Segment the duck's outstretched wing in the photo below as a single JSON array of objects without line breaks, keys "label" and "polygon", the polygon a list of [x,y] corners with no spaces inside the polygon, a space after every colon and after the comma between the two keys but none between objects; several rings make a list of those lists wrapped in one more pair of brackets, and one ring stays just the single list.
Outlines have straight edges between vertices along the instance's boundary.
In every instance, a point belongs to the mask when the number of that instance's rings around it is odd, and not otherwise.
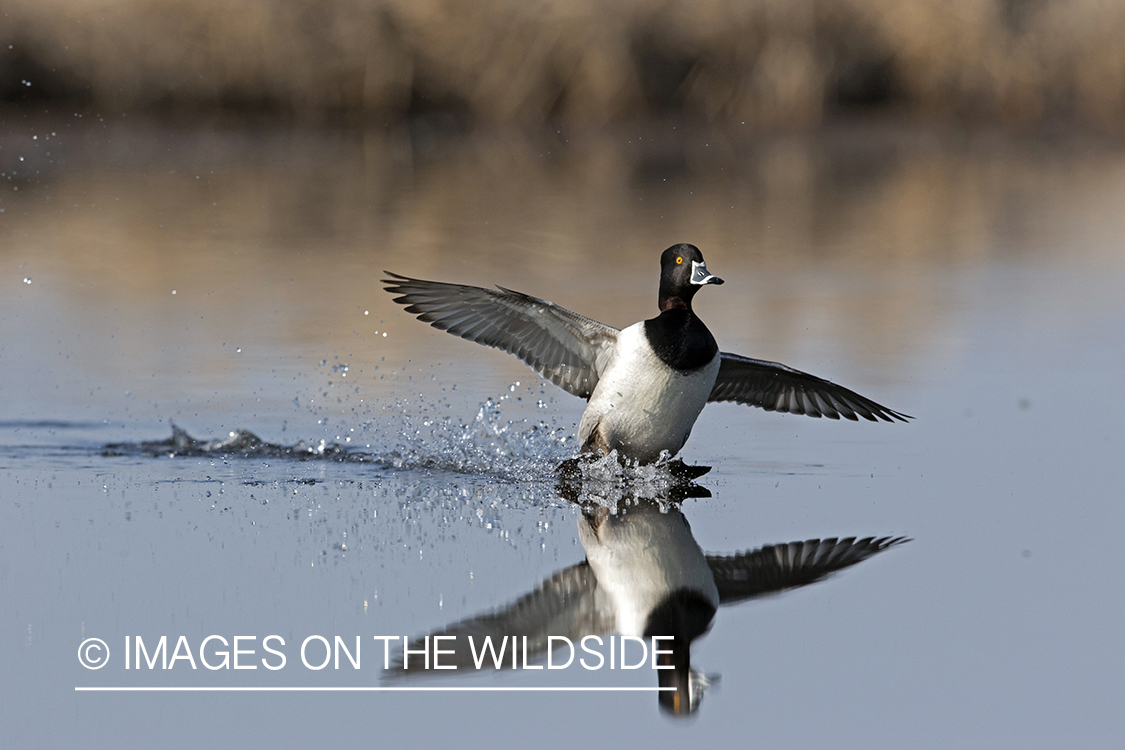
[{"label": "duck's outstretched wing", "polygon": [[[441,647],[440,664],[455,665],[463,673],[467,670],[474,673],[479,659],[480,668],[505,668],[522,667],[524,659],[537,660],[545,655],[550,646],[564,646],[562,641],[549,642],[549,636],[565,636],[576,648],[584,636],[606,634],[615,628],[615,620],[597,592],[597,579],[587,563],[583,562],[560,571],[545,581],[535,590],[509,605],[494,612],[471,618],[430,634],[429,641],[435,636],[452,637],[429,646],[431,658],[435,647]],[[427,674],[439,676],[450,673],[425,669],[423,650],[427,644],[426,638],[416,638],[408,645],[411,652],[409,664],[404,667],[403,660],[394,656],[388,678]],[[518,649],[518,659],[513,663],[513,649]]]},{"label": "duck's outstretched wing", "polygon": [[858,540],[852,537],[840,540],[834,538],[765,546],[754,551],[726,557],[708,556],[707,561],[713,573],[720,598],[720,604],[729,604],[810,584],[844,568],[851,566],[887,549],[910,541],[904,537],[870,537]]},{"label": "duck's outstretched wing", "polygon": [[565,309],[550,302],[500,287],[494,290],[471,286],[421,280],[385,272],[389,278],[381,280],[387,291],[396,296],[394,301],[405,306],[407,311],[435,327],[466,339],[512,353],[550,381],[578,397],[589,398],[616,344],[618,330]]},{"label": "duck's outstretched wing", "polygon": [[836,419],[842,417],[855,421],[862,417],[868,420],[905,421],[913,417],[892,410],[837,384],[774,362],[754,359],[722,351],[719,372],[708,402],[732,401],[773,411]]}]

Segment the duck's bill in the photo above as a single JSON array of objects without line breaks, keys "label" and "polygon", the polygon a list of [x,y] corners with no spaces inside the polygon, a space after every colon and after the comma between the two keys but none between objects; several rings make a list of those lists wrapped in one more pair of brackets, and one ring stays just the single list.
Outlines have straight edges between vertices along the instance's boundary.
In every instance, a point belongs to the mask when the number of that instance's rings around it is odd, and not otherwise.
[{"label": "duck's bill", "polygon": [[709,273],[704,262],[692,261],[692,272],[690,280],[691,284],[699,285],[714,284],[720,285],[724,283],[722,279]]}]

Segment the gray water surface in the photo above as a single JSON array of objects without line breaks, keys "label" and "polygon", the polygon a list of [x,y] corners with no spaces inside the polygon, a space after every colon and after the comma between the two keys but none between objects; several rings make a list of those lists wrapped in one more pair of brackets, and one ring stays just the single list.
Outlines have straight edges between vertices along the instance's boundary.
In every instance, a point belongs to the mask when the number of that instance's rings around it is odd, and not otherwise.
[{"label": "gray water surface", "polygon": [[[1119,706],[1125,691],[1119,462],[1125,453],[1125,250],[1125,154],[1105,146],[1015,143],[995,137],[851,132],[751,141],[713,134],[626,134],[545,141],[487,136],[427,145],[402,134],[198,131],[20,122],[4,138],[0,209],[0,671],[0,739],[9,747],[306,745],[591,746],[624,741],[660,746],[700,741],[793,747],[1112,747],[1125,729]],[[75,692],[76,686],[386,687],[377,635],[420,636],[506,606],[586,556],[578,530],[584,511],[558,491],[553,466],[577,451],[574,436],[583,405],[513,359],[421,325],[380,291],[380,271],[521,290],[619,327],[655,314],[659,251],[679,240],[696,243],[726,285],[701,291],[695,307],[724,349],[809,370],[916,418],[909,424],[831,422],[722,404],[707,406],[681,456],[714,469],[697,483],[712,495],[675,501],[660,482],[639,483],[686,518],[701,549],[724,556],[774,543],[829,537],[910,536],[912,540],[812,586],[718,610],[709,633],[693,643],[692,666],[713,679],[696,715],[684,723],[660,712],[654,692]],[[288,662],[282,670],[124,669],[125,637],[186,639],[194,650],[207,636],[256,636],[255,664],[267,634],[284,637]],[[520,670],[434,676],[413,684],[434,687],[655,687],[651,670]],[[363,639],[363,668],[303,668],[298,643],[310,635]],[[244,429],[287,452],[146,450],[172,436],[173,424],[204,441]],[[109,645],[109,664],[93,672],[77,662],[78,644],[94,636]],[[614,482],[592,493],[612,505]]]}]

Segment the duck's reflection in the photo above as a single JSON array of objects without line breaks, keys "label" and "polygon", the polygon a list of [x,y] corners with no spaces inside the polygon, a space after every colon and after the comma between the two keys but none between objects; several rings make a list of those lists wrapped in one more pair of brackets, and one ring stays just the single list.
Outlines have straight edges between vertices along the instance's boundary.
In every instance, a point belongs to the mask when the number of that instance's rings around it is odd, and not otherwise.
[{"label": "duck's reflection", "polygon": [[[476,673],[487,637],[499,648],[507,636],[520,645],[520,661],[545,658],[551,636],[564,636],[576,646],[585,636],[639,636],[650,642],[651,636],[674,636],[660,644],[662,653],[654,658],[662,690],[658,694],[661,707],[675,715],[689,715],[699,707],[708,679],[690,667],[690,644],[709,629],[718,607],[806,585],[908,540],[902,537],[823,539],[764,546],[752,551],[726,556],[706,555],[694,539],[687,519],[673,501],[635,498],[620,498],[613,509],[593,502],[580,502],[583,511],[577,525],[586,554],[586,561],[558,571],[535,590],[502,609],[451,625],[428,636],[445,636],[442,664],[455,665],[459,671],[444,674]],[[426,674],[413,656],[406,670],[400,658],[393,666],[393,676],[404,677]],[[430,641],[419,637],[408,646],[412,653],[422,654]],[[501,669],[518,666],[514,652],[509,659],[500,659]],[[551,645],[556,649],[566,642],[556,638]],[[485,658],[483,664],[495,669],[492,658]],[[577,501],[579,496],[568,490],[569,499]]]}]

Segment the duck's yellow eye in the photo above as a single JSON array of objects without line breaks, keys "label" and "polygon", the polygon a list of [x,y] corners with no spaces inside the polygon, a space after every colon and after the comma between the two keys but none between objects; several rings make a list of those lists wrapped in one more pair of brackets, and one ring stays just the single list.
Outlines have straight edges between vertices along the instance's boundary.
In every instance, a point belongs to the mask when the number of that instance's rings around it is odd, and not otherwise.
[{"label": "duck's yellow eye", "polygon": [[681,256],[682,257],[677,257],[676,262],[678,265],[683,263],[683,257]]}]

